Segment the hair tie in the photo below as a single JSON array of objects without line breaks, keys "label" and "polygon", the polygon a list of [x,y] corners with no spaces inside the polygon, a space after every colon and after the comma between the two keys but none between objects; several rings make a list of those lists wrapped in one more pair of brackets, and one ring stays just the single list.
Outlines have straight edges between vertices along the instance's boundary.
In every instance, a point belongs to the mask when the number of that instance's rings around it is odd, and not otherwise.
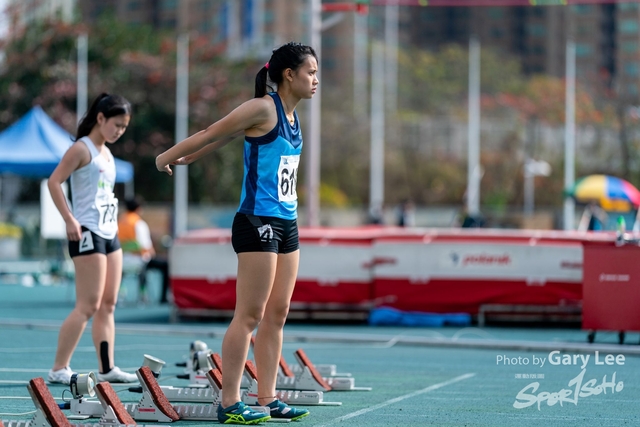
[{"label": "hair tie", "polygon": [[269,62],[266,62],[267,63],[263,66],[268,70],[269,68]]}]

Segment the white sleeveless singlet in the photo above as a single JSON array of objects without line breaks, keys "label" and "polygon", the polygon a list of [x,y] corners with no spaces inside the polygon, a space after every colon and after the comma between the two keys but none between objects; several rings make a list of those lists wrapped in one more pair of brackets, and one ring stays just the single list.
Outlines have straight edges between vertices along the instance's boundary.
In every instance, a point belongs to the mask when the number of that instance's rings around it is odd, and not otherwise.
[{"label": "white sleeveless singlet", "polygon": [[116,237],[118,229],[117,223],[118,209],[118,201],[115,197],[113,192],[116,176],[115,160],[108,149],[109,160],[105,159],[88,136],[80,139],[87,147],[91,154],[91,162],[73,172],[70,177],[72,197],[72,211],[74,216],[79,223],[94,233],[106,239],[112,239]]}]

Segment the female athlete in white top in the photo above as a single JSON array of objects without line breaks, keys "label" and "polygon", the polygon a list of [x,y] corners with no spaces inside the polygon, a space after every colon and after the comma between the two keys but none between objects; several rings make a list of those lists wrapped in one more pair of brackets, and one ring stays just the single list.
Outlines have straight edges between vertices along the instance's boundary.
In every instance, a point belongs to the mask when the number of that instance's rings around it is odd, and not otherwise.
[{"label": "female athlete in white top", "polygon": [[[49,178],[48,187],[54,202],[65,222],[70,254],[74,263],[76,288],[76,306],[61,326],[54,364],[48,375],[49,382],[68,384],[73,372],[69,366],[71,358],[89,319],[93,317],[92,336],[96,350],[99,364],[98,380],[113,382],[137,382],[137,375],[123,372],[114,363],[114,346],[115,336],[114,311],[122,275],[122,252],[117,235],[117,218],[118,202],[113,193],[116,173],[114,159],[106,145],[119,139],[129,124],[132,106],[122,97],[117,95],[101,94],[93,103],[79,125],[75,143],[71,146]],[[72,210],[68,205],[61,186],[69,177],[71,182]]]}]

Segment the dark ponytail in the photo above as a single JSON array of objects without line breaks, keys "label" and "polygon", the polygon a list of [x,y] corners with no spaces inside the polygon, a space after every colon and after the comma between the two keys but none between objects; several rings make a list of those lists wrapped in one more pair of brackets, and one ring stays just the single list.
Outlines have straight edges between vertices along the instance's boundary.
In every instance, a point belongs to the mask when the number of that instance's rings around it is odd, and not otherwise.
[{"label": "dark ponytail", "polygon": [[267,66],[263,66],[256,76],[255,83],[255,93],[254,97],[259,98],[265,96],[267,92],[267,87],[273,90],[267,82],[268,70]]},{"label": "dark ponytail", "polygon": [[260,70],[256,76],[255,85],[255,98],[263,97],[267,92],[267,88],[274,90],[267,82],[267,78],[277,85],[283,82],[283,71],[289,68],[295,71],[299,68],[308,56],[313,56],[317,60],[317,56],[313,48],[299,43],[290,42],[274,50],[270,59],[264,67]]},{"label": "dark ponytail", "polygon": [[131,115],[131,105],[125,98],[119,95],[111,95],[106,93],[102,93],[95,99],[89,109],[80,122],[77,129],[76,141],[90,134],[91,131],[96,124],[98,113],[102,113],[106,119],[121,115]]}]

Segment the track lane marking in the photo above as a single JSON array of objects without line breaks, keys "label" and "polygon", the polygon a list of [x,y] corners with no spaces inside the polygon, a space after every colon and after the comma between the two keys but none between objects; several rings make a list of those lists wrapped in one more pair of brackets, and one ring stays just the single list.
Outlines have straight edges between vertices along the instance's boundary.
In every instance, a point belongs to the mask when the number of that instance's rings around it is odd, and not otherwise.
[{"label": "track lane marking", "polygon": [[401,396],[394,398],[373,406],[359,410],[355,412],[339,417],[317,427],[323,427],[368,413],[404,400],[426,393],[430,392],[454,383],[468,379],[476,375],[475,373],[466,373],[468,374],[461,375],[444,382],[432,385],[423,389]]}]

